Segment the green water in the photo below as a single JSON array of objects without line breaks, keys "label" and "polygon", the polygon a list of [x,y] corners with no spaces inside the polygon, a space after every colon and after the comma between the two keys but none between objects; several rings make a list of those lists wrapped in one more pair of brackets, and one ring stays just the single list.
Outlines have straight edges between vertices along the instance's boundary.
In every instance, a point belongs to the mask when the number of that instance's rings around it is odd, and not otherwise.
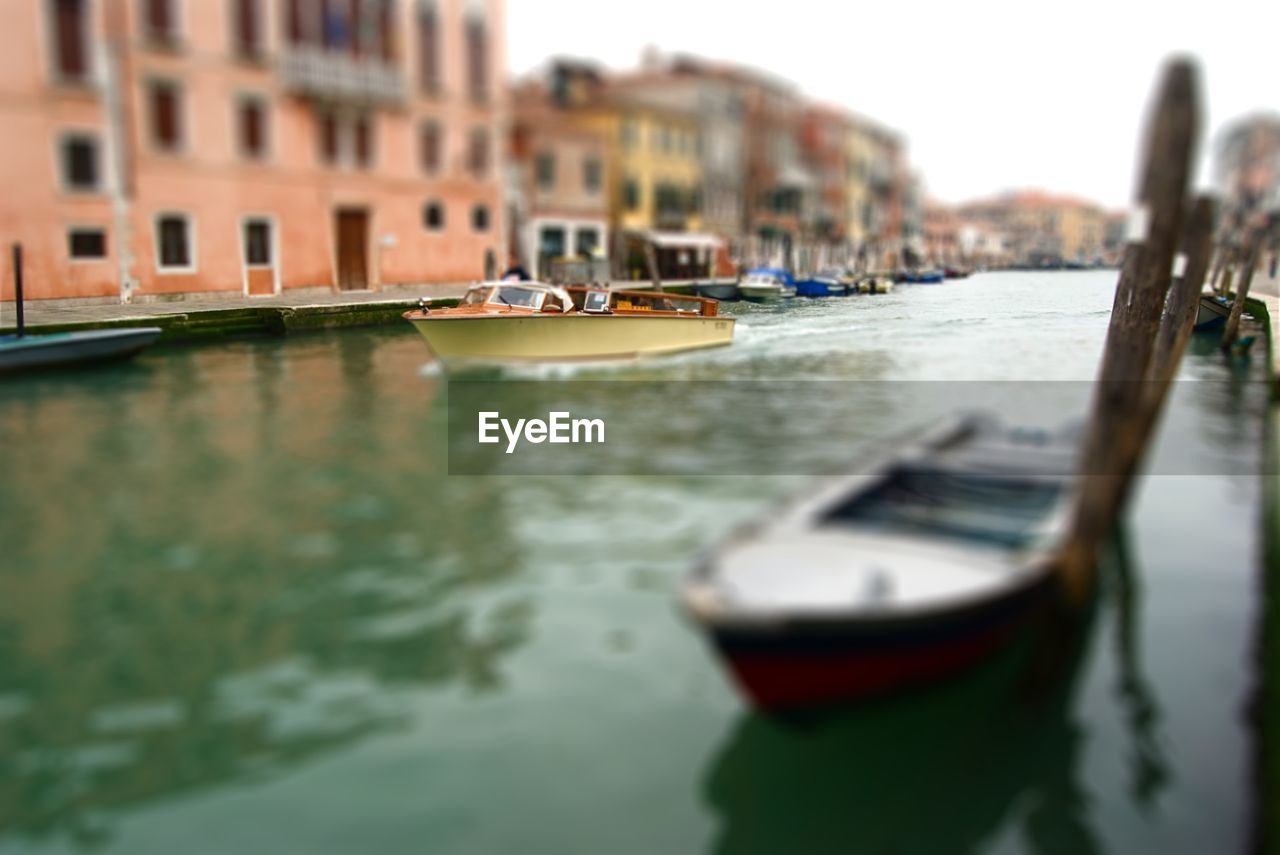
[{"label": "green water", "polygon": [[[426,347],[410,329],[386,328],[153,351],[124,366],[0,382],[0,852],[207,853],[1127,852],[1204,853],[1246,849],[1257,803],[1246,709],[1257,675],[1260,478],[1261,459],[1262,365],[1227,367],[1208,342],[1193,342],[1177,394],[1152,465],[1178,472],[1145,478],[1091,623],[1045,684],[1029,688],[1027,656],[1017,649],[966,679],[921,695],[786,727],[751,714],[673,603],[677,581],[701,549],[806,481],[804,477],[448,477],[440,375],[426,366]],[[991,274],[874,297],[729,308],[741,321],[733,348],[621,369],[585,369],[591,379],[1087,380],[1093,376],[1109,316],[1113,273]],[[906,383],[883,382],[862,410],[859,437],[874,429]],[[747,413],[688,426],[689,443],[729,442]],[[632,417],[657,429],[678,414],[647,405]],[[846,437],[833,431],[826,454],[842,455]],[[804,425],[780,423],[778,444]]]}]

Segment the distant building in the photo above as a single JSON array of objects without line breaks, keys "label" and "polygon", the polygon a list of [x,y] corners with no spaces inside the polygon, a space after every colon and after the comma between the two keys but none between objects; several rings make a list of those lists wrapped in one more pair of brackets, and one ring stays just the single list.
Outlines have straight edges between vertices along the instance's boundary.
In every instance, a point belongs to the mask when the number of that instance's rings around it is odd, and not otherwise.
[{"label": "distant building", "polygon": [[847,130],[846,143],[849,174],[845,199],[849,207],[848,234],[862,266],[890,268],[895,267],[901,262],[904,193],[907,186],[904,177],[905,161],[902,140],[898,135],[861,116],[851,118]]},{"label": "distant building", "polygon": [[1280,211],[1280,114],[1254,116],[1240,120],[1227,127],[1219,138],[1216,146],[1213,171],[1215,183],[1224,195],[1224,206],[1230,210],[1253,211]]},{"label": "distant building", "polygon": [[1003,194],[992,199],[969,203],[958,208],[959,216],[966,221],[982,223],[1003,234],[1012,264],[1036,268],[1103,264],[1107,216],[1101,206],[1072,197],[1052,195],[1035,189]]},{"label": "distant building", "polygon": [[1225,246],[1241,246],[1248,229],[1261,227],[1265,231],[1260,273],[1275,280],[1280,256],[1280,114],[1250,116],[1229,125],[1219,137],[1215,151],[1213,175],[1223,199],[1218,228],[1218,242]]},{"label": "distant building", "polygon": [[612,181],[606,140],[599,134],[578,128],[542,87],[532,83],[517,91],[511,122],[508,201],[512,254],[534,278],[551,279],[552,261],[569,258],[607,258],[610,244],[609,187]]},{"label": "distant building", "polygon": [[626,279],[650,275],[643,245],[654,233],[696,231],[701,227],[702,187],[700,124],[694,115],[670,104],[656,101],[643,91],[632,91],[624,82],[608,79],[592,65],[555,60],[550,71],[550,91],[566,119],[575,127],[595,134],[605,141],[612,182],[609,191],[609,218],[613,235],[612,252],[616,273]]},{"label": "distant building", "polygon": [[52,0],[11,4],[5,16],[10,54],[0,84],[0,130],[7,143],[1,166],[0,230],[26,246],[28,296],[133,299],[183,294],[269,294],[304,288],[361,290],[401,284],[470,280],[494,273],[504,247],[501,187],[505,27],[500,0],[365,0],[359,4],[302,0],[171,1]]}]

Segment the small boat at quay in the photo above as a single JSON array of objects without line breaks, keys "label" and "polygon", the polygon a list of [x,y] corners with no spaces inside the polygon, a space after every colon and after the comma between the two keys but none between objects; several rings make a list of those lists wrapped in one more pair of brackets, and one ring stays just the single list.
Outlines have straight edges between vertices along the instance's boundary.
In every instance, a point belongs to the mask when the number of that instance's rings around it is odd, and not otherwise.
[{"label": "small boat at quay", "polygon": [[1009,429],[981,416],[962,416],[945,422],[913,443],[853,473],[832,478],[756,524],[738,530],[693,570],[681,593],[685,611],[702,628],[743,692],[762,710],[778,712],[859,700],[943,679],[974,664],[1009,640],[1051,592],[1056,579],[1053,560],[1065,531],[1075,490],[1076,441],[1073,433]]},{"label": "small boat at quay", "polygon": [[1218,295],[1205,293],[1201,295],[1194,327],[1194,331],[1207,331],[1223,326],[1226,322],[1231,311],[1232,302]]},{"label": "small boat at quay", "polygon": [[944,271],[935,269],[922,269],[909,271],[905,275],[905,282],[915,284],[935,284],[944,282],[945,278]]},{"label": "small boat at quay", "polygon": [[135,327],[127,328],[0,336],[0,373],[13,373],[25,370],[91,364],[130,358],[156,341],[163,334],[159,327]]},{"label": "small boat at quay", "polygon": [[698,283],[695,287],[695,293],[699,296],[720,301],[739,300],[739,293],[738,282],[733,280],[714,280]]},{"label": "small boat at quay", "polygon": [[420,332],[435,355],[447,364],[471,362],[486,363],[626,359],[730,345],[736,319],[719,315],[716,300],[651,291],[615,291],[584,287],[561,287],[533,281],[485,282],[472,286],[457,306],[433,309],[427,300],[421,308],[402,315]]},{"label": "small boat at quay", "polygon": [[780,268],[756,268],[749,271],[746,277],[739,282],[739,293],[743,299],[758,302],[769,302],[796,296],[796,286],[790,272]]},{"label": "small boat at quay", "polygon": [[860,278],[856,284],[856,292],[862,294],[883,294],[890,293],[893,289],[893,277],[887,274],[875,274]]},{"label": "small boat at quay", "polygon": [[826,272],[820,272],[807,279],[796,282],[796,295],[803,297],[821,297],[844,296],[848,293],[846,285],[838,273]]},{"label": "small boat at quay", "polygon": [[133,327],[31,334],[26,333],[24,315],[23,246],[16,242],[12,248],[16,318],[16,334],[0,335],[0,374],[40,369],[88,365],[130,358],[156,341],[163,334],[159,327]]}]

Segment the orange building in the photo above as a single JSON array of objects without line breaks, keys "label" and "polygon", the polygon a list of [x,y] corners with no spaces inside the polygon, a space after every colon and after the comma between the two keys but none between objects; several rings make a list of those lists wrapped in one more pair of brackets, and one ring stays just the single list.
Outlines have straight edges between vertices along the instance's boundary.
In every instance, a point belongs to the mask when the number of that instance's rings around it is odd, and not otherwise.
[{"label": "orange building", "polygon": [[393,285],[472,280],[496,271],[504,244],[501,187],[505,34],[502,0],[28,0],[8,4],[6,50],[0,53],[0,126],[6,153],[0,161],[0,235],[25,245],[28,297],[144,299],[183,294],[272,294],[288,289],[374,289]]}]

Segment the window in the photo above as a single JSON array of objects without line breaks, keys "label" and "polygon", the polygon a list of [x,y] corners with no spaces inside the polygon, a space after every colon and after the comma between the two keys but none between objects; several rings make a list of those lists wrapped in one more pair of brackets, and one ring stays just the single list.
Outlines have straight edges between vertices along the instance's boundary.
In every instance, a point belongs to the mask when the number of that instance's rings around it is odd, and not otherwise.
[{"label": "window", "polygon": [[539,189],[546,191],[553,189],[555,182],[555,158],[553,154],[548,152],[542,152],[536,156],[536,176]]},{"label": "window", "polygon": [[143,8],[143,22],[145,30],[144,35],[150,41],[163,44],[172,44],[177,41],[178,35],[176,0],[142,0]]},{"label": "window", "polygon": [[189,218],[185,215],[177,214],[165,214],[156,219],[156,237],[157,267],[162,272],[189,272],[194,270],[192,238]]},{"label": "window", "polygon": [[99,159],[98,141],[91,135],[71,135],[63,138],[61,142],[61,163],[62,183],[66,189],[83,192],[93,192],[100,189]]},{"label": "window", "polygon": [[266,139],[266,102],[258,96],[246,96],[239,101],[237,112],[238,133],[240,150],[244,157],[255,160],[262,160],[266,155],[267,146]]},{"label": "window", "polygon": [[373,128],[371,118],[367,115],[360,115],[353,122],[353,127],[355,162],[360,168],[368,168],[373,160]]},{"label": "window", "polygon": [[267,220],[259,219],[245,220],[244,227],[244,257],[245,265],[249,267],[270,267],[272,263],[271,223]]},{"label": "window", "polygon": [[596,194],[600,192],[602,181],[602,168],[600,160],[595,157],[587,157],[583,163],[583,185],[586,191],[591,194]]},{"label": "window", "polygon": [[434,0],[420,0],[418,7],[417,29],[418,33],[418,74],[420,87],[426,94],[435,94],[439,92],[440,86],[438,16]]},{"label": "window", "polygon": [[230,0],[232,5],[233,43],[236,54],[243,58],[252,59],[261,58],[263,48],[262,41],[261,10],[258,0]]},{"label": "window", "polygon": [[627,210],[634,211],[640,209],[640,195],[638,183],[633,179],[628,179],[624,184],[623,190],[624,204]]},{"label": "window", "polygon": [[430,201],[424,206],[423,219],[425,229],[433,231],[438,231],[443,229],[445,224],[445,216],[443,204],[438,201]]},{"label": "window", "polygon": [[488,231],[490,218],[488,207],[482,204],[477,204],[472,210],[472,227],[475,232],[484,232]]},{"label": "window", "polygon": [[181,90],[178,84],[170,81],[153,81],[150,85],[150,128],[153,145],[162,151],[175,151],[180,147],[182,132],[180,115],[181,99]]},{"label": "window", "polygon": [[317,119],[319,126],[319,141],[321,158],[325,163],[332,164],[337,162],[339,153],[338,142],[338,123],[337,118],[333,113],[325,112],[317,115]]},{"label": "window", "polygon": [[487,174],[489,166],[489,140],[487,131],[482,128],[476,128],[471,131],[468,149],[468,168],[476,178],[482,178]]},{"label": "window", "polygon": [[55,70],[60,79],[73,82],[81,82],[88,78],[90,67],[88,0],[55,0],[52,4],[54,44],[56,59]]},{"label": "window", "polygon": [[421,128],[420,145],[420,158],[423,171],[428,174],[434,174],[440,171],[442,163],[442,131],[439,122],[432,120],[424,123]]},{"label": "window", "polygon": [[466,41],[467,47],[468,85],[470,95],[473,101],[483,101],[488,97],[487,50],[487,35],[484,20],[478,16],[472,16],[467,23]]},{"label": "window", "polygon": [[593,256],[600,243],[599,236],[599,232],[593,228],[579,228],[575,235],[575,248],[577,255],[582,256],[589,257]]},{"label": "window", "polygon": [[620,125],[620,139],[623,147],[628,149],[633,148],[638,140],[639,135],[635,120],[628,118],[624,118]]},{"label": "window", "polygon": [[68,255],[71,260],[103,260],[107,257],[106,244],[106,233],[104,228],[73,228],[68,231]]}]

